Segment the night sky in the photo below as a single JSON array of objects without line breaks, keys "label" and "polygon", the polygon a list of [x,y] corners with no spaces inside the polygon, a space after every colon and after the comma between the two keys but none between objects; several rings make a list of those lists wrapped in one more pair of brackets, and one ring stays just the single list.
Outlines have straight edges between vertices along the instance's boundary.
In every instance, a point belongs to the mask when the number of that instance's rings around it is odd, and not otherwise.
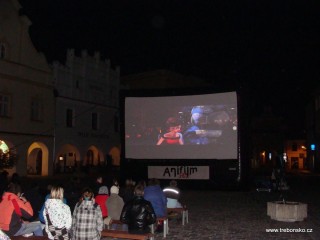
[{"label": "night sky", "polygon": [[31,38],[36,48],[45,54],[50,64],[54,59],[64,63],[67,48],[74,48],[79,55],[82,49],[87,49],[91,55],[96,51],[100,51],[103,58],[110,58],[112,64],[121,66],[121,75],[159,69],[168,69],[182,74],[195,76],[205,79],[216,88],[243,89],[250,95],[258,115],[264,105],[271,105],[275,114],[284,117],[292,127],[303,128],[304,111],[294,112],[299,108],[303,107],[320,78],[320,1],[270,0],[233,1],[226,0],[101,0],[19,0],[23,8],[20,13],[27,15],[33,23],[30,29]]}]

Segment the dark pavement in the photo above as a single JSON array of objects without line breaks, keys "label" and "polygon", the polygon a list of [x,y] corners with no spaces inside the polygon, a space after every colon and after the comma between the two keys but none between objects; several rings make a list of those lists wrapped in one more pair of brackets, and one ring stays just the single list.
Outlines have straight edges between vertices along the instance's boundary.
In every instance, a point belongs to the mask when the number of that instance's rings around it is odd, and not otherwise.
[{"label": "dark pavement", "polygon": [[[195,239],[221,239],[225,240],[232,239],[300,239],[306,240],[311,239],[316,240],[320,239],[320,193],[319,189],[320,181],[320,176],[302,172],[298,172],[287,176],[287,180],[290,190],[282,192],[257,192],[253,184],[245,191],[197,190],[192,190],[182,189],[182,197],[181,202],[186,204],[189,210],[189,223],[183,227],[180,220],[174,219],[169,221],[169,233],[166,239],[170,240]],[[282,200],[284,197],[286,201],[302,202],[308,204],[308,216],[304,221],[298,222],[282,222],[271,220],[267,214],[267,202]],[[304,231],[313,231],[311,232],[280,232],[280,229]],[[163,239],[162,233],[156,233],[155,239]],[[54,182],[61,182],[62,179],[54,179]],[[278,232],[266,232],[268,231],[278,231]],[[40,181],[44,184],[44,180]]]},{"label": "dark pavement", "polygon": [[[299,239],[303,240],[312,239],[320,239],[320,193],[318,185],[318,177],[310,176],[295,176],[293,177],[288,177],[289,190],[282,193],[278,192],[258,192],[253,188],[249,191],[190,191],[184,190],[182,202],[186,203],[189,209],[189,224],[182,226],[181,221],[173,220],[169,220],[169,232],[167,239],[249,239]],[[267,215],[267,202],[280,200],[284,198],[287,201],[303,202],[308,204],[308,217],[304,221],[298,222],[283,222],[272,220]],[[313,231],[308,233],[298,232],[266,232],[269,231],[280,231],[280,228],[291,231]],[[157,233],[155,239],[162,239],[162,234]]]}]

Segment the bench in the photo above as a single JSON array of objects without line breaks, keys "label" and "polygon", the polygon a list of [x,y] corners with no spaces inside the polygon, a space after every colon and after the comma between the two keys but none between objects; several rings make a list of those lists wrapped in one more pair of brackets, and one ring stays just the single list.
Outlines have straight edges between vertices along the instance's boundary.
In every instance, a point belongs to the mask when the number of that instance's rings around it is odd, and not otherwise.
[{"label": "bench", "polygon": [[[166,236],[169,232],[169,225],[168,218],[166,217],[157,217],[157,221],[163,221],[163,237],[166,238]],[[154,233],[155,231],[154,229],[156,224],[152,224],[151,227],[151,233],[155,234]]]},{"label": "bench", "polygon": [[151,239],[153,240],[154,238],[154,234],[150,233],[140,234],[136,234],[130,233],[126,231],[112,230],[106,229],[101,232],[101,237],[107,237],[125,239],[143,240]]},{"label": "bench", "polygon": [[185,207],[181,208],[167,208],[167,215],[172,212],[182,214],[182,225],[185,225],[185,223],[188,223],[188,209]]},{"label": "bench", "polygon": [[[163,237],[166,238],[166,236],[169,232],[168,219],[167,217],[159,217],[158,216],[157,221],[163,221]],[[119,220],[112,220],[111,224],[120,224],[118,225],[124,224]],[[155,232],[155,224],[151,224],[153,225],[150,225],[151,229],[151,233],[154,234]],[[110,226],[112,225],[108,225],[108,230],[110,230]]]},{"label": "bench", "polygon": [[13,240],[48,240],[49,238],[45,236],[32,236],[28,237],[20,236],[11,236],[10,239]]}]

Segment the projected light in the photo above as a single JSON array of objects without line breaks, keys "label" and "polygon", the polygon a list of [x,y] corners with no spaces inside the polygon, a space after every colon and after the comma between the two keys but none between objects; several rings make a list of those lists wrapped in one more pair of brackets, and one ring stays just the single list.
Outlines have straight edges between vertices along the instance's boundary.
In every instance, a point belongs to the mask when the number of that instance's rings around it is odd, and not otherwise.
[{"label": "projected light", "polygon": [[236,92],[196,95],[170,96],[140,97],[125,97],[124,112],[125,131],[123,137],[125,145],[125,157],[135,159],[237,159],[238,150],[237,101],[237,96]]}]

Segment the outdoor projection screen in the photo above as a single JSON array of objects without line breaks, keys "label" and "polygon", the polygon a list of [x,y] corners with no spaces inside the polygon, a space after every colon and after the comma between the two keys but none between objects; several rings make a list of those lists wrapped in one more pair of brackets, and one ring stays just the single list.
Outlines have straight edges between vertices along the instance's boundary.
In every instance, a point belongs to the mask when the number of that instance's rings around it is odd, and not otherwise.
[{"label": "outdoor projection screen", "polygon": [[198,95],[171,96],[151,97],[125,97],[124,110],[125,136],[125,158],[130,159],[226,159],[237,159],[238,155],[238,145],[237,96],[236,92],[219,93]]}]

